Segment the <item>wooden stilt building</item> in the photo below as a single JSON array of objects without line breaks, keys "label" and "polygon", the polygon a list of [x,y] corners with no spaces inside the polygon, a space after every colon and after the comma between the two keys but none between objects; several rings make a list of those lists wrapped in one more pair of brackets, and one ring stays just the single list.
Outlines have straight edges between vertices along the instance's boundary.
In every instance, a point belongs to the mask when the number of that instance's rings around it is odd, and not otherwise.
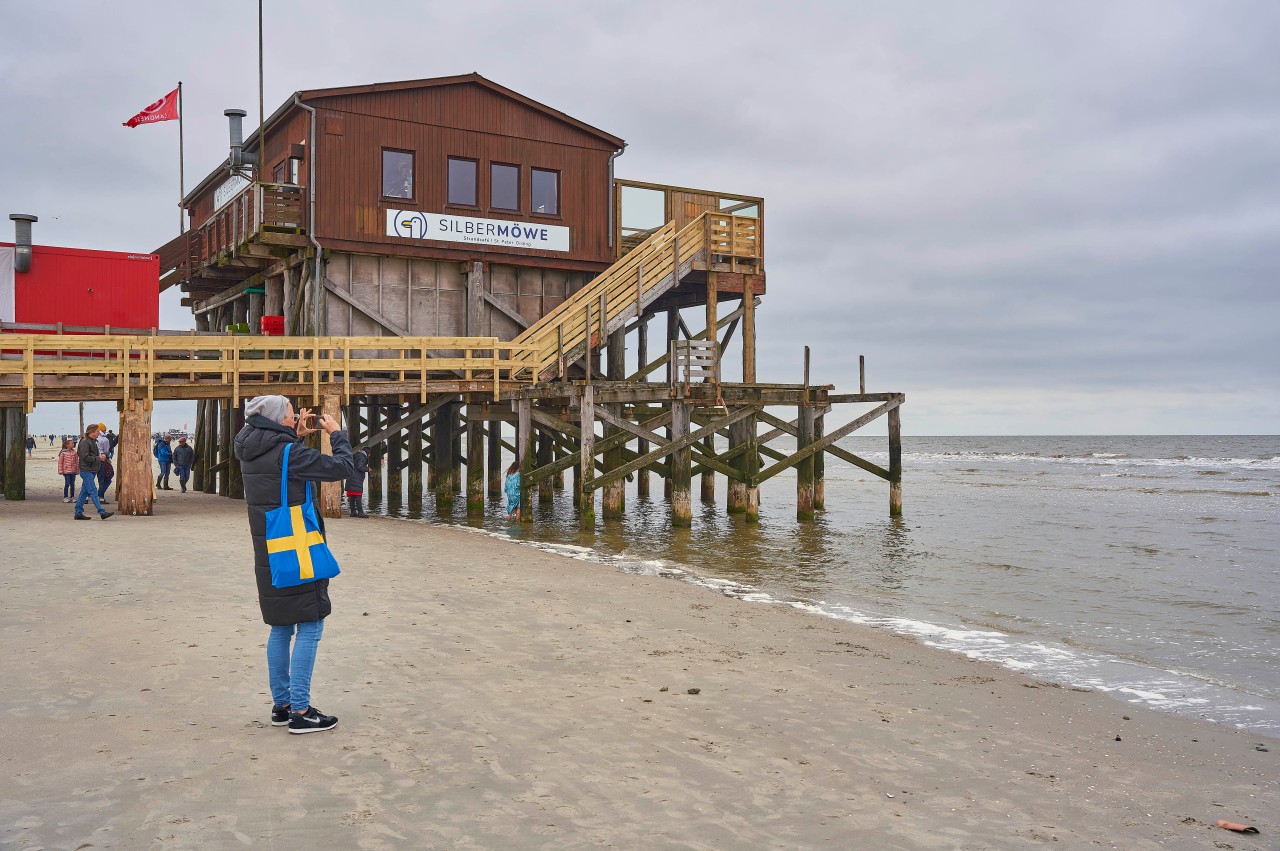
[{"label": "wooden stilt building", "polygon": [[[621,517],[626,510],[625,481],[634,478],[639,499],[650,499],[650,475],[661,476],[675,526],[691,525],[693,478],[704,501],[716,500],[715,476],[726,478],[726,510],[757,520],[761,484],[786,469],[798,469],[797,517],[807,521],[824,507],[823,458],[832,455],[890,481],[890,512],[901,513],[900,393],[844,393],[809,382],[806,349],[802,382],[764,385],[756,379],[756,311],[766,294],[763,198],[618,179],[614,172],[623,140],[474,74],[464,76],[298,92],[242,143],[233,129],[231,155],[184,199],[192,227],[159,249],[162,289],[179,285],[196,317],[197,331],[187,335],[119,335],[77,338],[78,357],[37,357],[52,346],[45,337],[21,338],[26,352],[0,362],[0,404],[28,406],[44,399],[113,398],[145,417],[154,398],[198,399],[195,488],[237,497],[243,489],[230,441],[243,422],[243,400],[262,391],[284,393],[343,418],[352,442],[371,452],[370,504],[416,503],[430,493],[441,511],[452,511],[456,494],[470,516],[501,497],[502,470],[512,456],[521,459],[524,519],[572,474],[572,499],[584,524]],[[881,416],[888,416],[890,466],[886,470],[837,446],[836,441]],[[835,406],[861,403],[875,406],[838,429],[822,425]],[[324,488],[323,511],[339,514],[337,484]],[[723,380],[726,360],[740,360],[740,381]],[[794,437],[795,450],[781,451],[772,442]]]}]

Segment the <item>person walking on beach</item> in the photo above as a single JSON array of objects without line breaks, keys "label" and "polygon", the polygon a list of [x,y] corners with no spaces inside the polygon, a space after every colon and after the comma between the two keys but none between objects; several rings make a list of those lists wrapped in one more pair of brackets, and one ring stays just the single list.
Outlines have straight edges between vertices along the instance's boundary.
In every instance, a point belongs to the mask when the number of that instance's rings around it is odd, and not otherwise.
[{"label": "person walking on beach", "polygon": [[[263,621],[271,627],[267,645],[269,683],[273,701],[271,725],[288,726],[290,733],[301,734],[332,729],[339,719],[323,714],[311,703],[310,684],[324,620],[332,611],[327,578],[284,588],[273,587],[266,540],[266,512],[279,507],[283,447],[292,444],[288,468],[287,494],[289,505],[300,505],[306,500],[306,482],[342,481],[356,474],[349,440],[332,416],[322,415],[318,424],[330,436],[332,456],[323,455],[298,439],[316,430],[306,425],[313,415],[307,408],[296,414],[292,405],[284,396],[272,395],[252,398],[246,405],[246,424],[234,439],[235,456],[240,460],[254,554],[258,598]],[[323,516],[320,517],[320,533],[324,535]]]},{"label": "person walking on beach", "polygon": [[508,467],[504,485],[504,489],[507,500],[507,506],[508,520],[520,520],[521,482],[519,462],[518,458]]},{"label": "person walking on beach", "polygon": [[111,454],[111,444],[109,439],[106,435],[106,428],[105,424],[98,424],[99,433],[97,438],[97,442],[99,447],[99,453],[101,458],[108,458]]},{"label": "person walking on beach", "polygon": [[108,441],[108,449],[107,456],[109,459],[114,457],[114,453],[118,443],[118,437],[112,430],[108,429],[105,435]]},{"label": "person walking on beach", "polygon": [[71,503],[75,496],[75,483],[79,468],[79,464],[74,440],[66,438],[57,457],[57,465],[58,471],[64,478],[63,503]]},{"label": "person walking on beach", "polygon": [[77,520],[88,520],[83,512],[86,498],[91,499],[98,511],[100,518],[104,520],[113,515],[113,512],[107,512],[102,506],[97,492],[96,477],[101,465],[101,456],[98,444],[99,429],[97,424],[91,424],[77,445],[78,468],[81,481],[81,488],[75,504],[73,517]]},{"label": "person walking on beach", "polygon": [[25,445],[28,455],[29,460],[34,458],[33,452],[36,447],[36,441],[34,436],[28,436],[25,441]]},{"label": "person walking on beach", "polygon": [[172,450],[172,461],[180,483],[181,492],[185,493],[195,457],[194,449],[188,445],[186,436],[178,438],[178,446]]},{"label": "person walking on beach", "polygon": [[368,459],[368,452],[364,449],[355,450],[353,459],[355,474],[347,479],[345,489],[350,513],[353,518],[367,518],[363,504],[363,499],[365,476],[369,470]]},{"label": "person walking on beach", "polygon": [[100,468],[97,476],[98,488],[98,495],[101,503],[106,504],[109,502],[106,495],[109,487],[114,477],[114,469],[109,456],[101,456],[100,461]]},{"label": "person walking on beach", "polygon": [[164,435],[157,439],[153,448],[153,454],[159,463],[160,473],[157,477],[156,484],[158,489],[172,490],[169,481],[172,459],[172,449],[170,445],[170,437]]}]

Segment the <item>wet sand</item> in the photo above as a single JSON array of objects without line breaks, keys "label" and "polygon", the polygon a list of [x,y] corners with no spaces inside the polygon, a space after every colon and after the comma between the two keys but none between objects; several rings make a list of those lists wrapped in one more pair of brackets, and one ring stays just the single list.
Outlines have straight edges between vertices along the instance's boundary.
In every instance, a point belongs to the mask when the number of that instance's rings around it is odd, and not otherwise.
[{"label": "wet sand", "polygon": [[[207,495],[162,492],[155,517],[73,523],[47,448],[29,468],[29,500],[1,504],[0,711],[0,846],[16,848],[692,848],[1020,849],[1044,844],[1062,848],[1273,848],[1279,828],[1278,743],[1209,724],[1130,707],[1099,693],[1057,687],[878,631],[781,607],[743,602],[671,579],[637,576],[469,532],[381,519],[331,521],[330,541],[342,565],[312,685],[315,704],[342,719],[336,731],[296,737],[268,724],[264,627],[257,609],[244,504]],[[1255,824],[1263,834],[1245,837],[1213,826],[1217,819]]]}]

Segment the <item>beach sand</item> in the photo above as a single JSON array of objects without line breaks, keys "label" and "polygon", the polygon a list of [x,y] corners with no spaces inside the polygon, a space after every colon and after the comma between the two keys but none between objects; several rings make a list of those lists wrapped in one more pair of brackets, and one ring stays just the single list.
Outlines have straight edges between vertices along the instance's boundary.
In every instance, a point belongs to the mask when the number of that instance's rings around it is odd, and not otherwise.
[{"label": "beach sand", "polygon": [[[382,519],[330,521],[330,543],[342,565],[312,685],[315,704],[342,720],[335,731],[296,737],[269,725],[264,626],[257,608],[244,504],[214,496],[162,492],[154,517],[72,523],[48,449],[31,464],[27,502],[0,502],[1,682],[0,846],[8,848],[690,848],[1018,849],[1046,845],[1064,848],[1276,848],[1278,743],[1210,724],[1148,711],[1097,693],[1053,686],[879,631],[787,608],[732,599],[671,578],[635,576],[472,532]],[[1255,824],[1263,834],[1249,837],[1217,828],[1216,819]]]}]

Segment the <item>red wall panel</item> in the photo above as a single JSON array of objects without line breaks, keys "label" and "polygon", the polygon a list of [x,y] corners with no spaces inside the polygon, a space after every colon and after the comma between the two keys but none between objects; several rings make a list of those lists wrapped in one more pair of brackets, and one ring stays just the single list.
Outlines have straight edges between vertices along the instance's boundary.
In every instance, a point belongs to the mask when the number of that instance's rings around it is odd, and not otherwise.
[{"label": "red wall panel", "polygon": [[31,268],[27,273],[15,272],[15,320],[20,323],[56,324],[94,326],[108,325],[124,328],[149,329],[158,325],[159,301],[159,257],[153,254],[114,252],[35,245],[33,249]]}]

